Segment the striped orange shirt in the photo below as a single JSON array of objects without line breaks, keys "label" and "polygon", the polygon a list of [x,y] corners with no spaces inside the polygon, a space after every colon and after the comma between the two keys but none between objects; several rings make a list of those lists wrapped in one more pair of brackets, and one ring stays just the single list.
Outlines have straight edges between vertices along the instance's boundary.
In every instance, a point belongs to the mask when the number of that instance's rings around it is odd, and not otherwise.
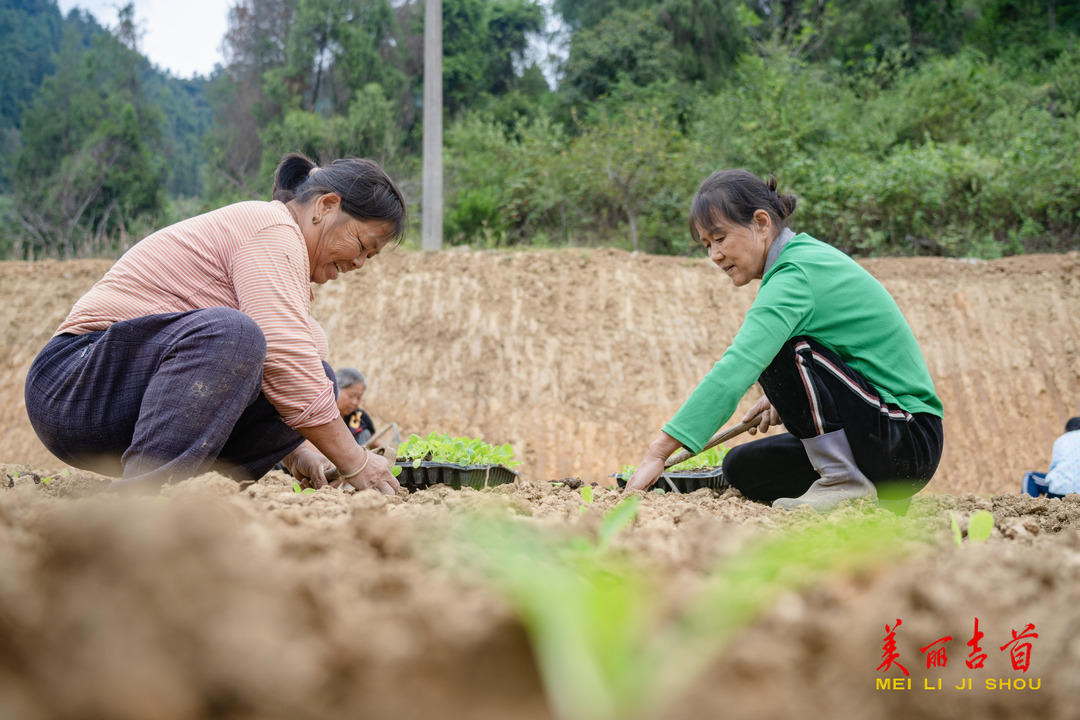
[{"label": "striped orange shirt", "polygon": [[230,205],[158,230],[132,246],[76,304],[56,332],[80,334],[108,328],[112,323],[148,315],[217,307],[230,307],[248,314],[264,332],[267,345],[262,390],[287,425],[294,428],[317,426],[341,417],[333,395],[333,387],[320,362],[329,353],[325,333],[310,313],[312,299],[308,253],[301,231],[289,210],[280,202],[249,201]]}]

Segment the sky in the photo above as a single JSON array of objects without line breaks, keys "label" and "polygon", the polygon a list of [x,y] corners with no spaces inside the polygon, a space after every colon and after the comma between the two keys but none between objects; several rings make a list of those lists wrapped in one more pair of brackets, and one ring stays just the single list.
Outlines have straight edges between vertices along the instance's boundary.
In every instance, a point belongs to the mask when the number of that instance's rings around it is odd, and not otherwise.
[{"label": "sky", "polygon": [[[137,25],[143,33],[138,49],[154,64],[178,77],[189,78],[195,74],[208,75],[217,63],[222,63],[220,46],[226,30],[230,0],[133,0]],[[89,11],[101,25],[112,29],[117,23],[117,10],[125,0],[57,0],[63,14],[76,7]]]}]

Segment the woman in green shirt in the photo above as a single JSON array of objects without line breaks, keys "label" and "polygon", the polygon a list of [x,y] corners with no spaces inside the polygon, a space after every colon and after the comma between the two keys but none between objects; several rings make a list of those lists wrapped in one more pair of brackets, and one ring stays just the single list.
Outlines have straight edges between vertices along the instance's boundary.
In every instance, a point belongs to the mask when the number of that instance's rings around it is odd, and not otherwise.
[{"label": "woman in green shirt", "polygon": [[785,224],[797,205],[795,196],[777,194],[775,177],[766,182],[743,170],[716,171],[701,184],[691,208],[690,235],[708,251],[710,259],[739,287],[761,278],[758,294],[731,345],[654,441],[627,486],[629,490],[650,488],[662,472],[665,459],[681,446],[699,453],[712,434],[730,418],[743,394],[757,380],[765,394],[742,419],[764,413],[751,434],[782,423],[788,432],[735,447],[724,457],[724,478],[750,498],[788,509],[804,505],[825,511],[845,500],[862,497],[907,498],[919,490],[932,478],[942,451],[942,408],[915,337],[892,297],[877,280],[844,253],[803,233],[795,234]]}]

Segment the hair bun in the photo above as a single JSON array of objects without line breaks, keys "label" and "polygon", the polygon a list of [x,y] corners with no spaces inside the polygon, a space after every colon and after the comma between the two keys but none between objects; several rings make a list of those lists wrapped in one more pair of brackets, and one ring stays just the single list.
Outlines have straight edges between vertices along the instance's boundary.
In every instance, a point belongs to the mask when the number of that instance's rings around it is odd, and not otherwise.
[{"label": "hair bun", "polygon": [[314,162],[304,155],[299,153],[290,153],[283,157],[275,171],[272,199],[287,202],[295,197],[299,188],[308,178],[310,174],[317,166]]},{"label": "hair bun", "polygon": [[797,205],[797,196],[790,194],[785,194],[777,196],[777,203],[781,216],[781,220],[785,220],[793,214]]}]

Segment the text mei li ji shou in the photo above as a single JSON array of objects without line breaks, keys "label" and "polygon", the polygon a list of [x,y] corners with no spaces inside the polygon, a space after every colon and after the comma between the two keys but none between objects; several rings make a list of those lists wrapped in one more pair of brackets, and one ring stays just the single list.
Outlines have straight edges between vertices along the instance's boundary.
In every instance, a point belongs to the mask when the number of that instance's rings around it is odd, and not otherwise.
[{"label": "text mei li ji shou", "polygon": [[[875,684],[877,690],[912,690],[912,680],[906,666],[901,663],[896,638],[898,628],[903,624],[899,617],[892,626],[885,625],[886,632],[882,647],[882,660],[876,669],[883,674],[896,667],[903,673],[903,677],[876,678]],[[1002,653],[1007,653],[1012,669],[1026,674],[1030,668],[1032,645],[1030,640],[1039,638],[1033,623],[1028,623],[1021,631],[1011,630],[1011,638],[997,649]],[[988,656],[979,644],[986,635],[979,628],[979,619],[975,617],[971,637],[964,645],[970,649],[964,661],[968,670],[983,670]],[[927,669],[947,667],[949,658],[947,653],[948,643],[953,641],[953,636],[944,636],[920,648]],[[1041,690],[1041,678],[994,678],[984,678],[981,686],[988,690]],[[922,690],[936,691],[942,689],[942,679],[923,678]],[[960,678],[960,684],[950,686],[956,690],[971,690],[978,685],[971,677]]]}]

